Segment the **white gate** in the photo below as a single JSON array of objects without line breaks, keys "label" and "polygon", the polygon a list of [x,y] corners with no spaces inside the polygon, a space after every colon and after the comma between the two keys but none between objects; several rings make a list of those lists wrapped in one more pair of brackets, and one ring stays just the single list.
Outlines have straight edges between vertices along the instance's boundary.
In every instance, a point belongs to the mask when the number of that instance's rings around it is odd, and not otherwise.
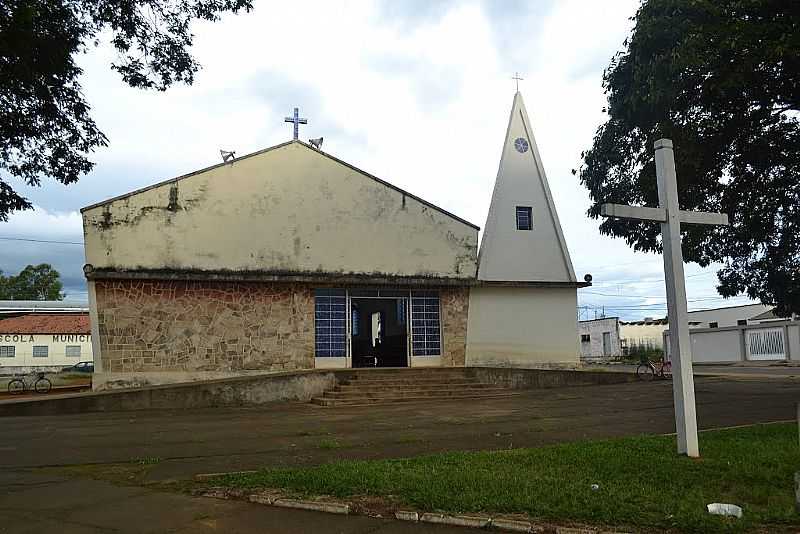
[{"label": "white gate", "polygon": [[782,360],[786,359],[785,350],[785,341],[783,328],[768,328],[764,329],[750,330],[746,331],[747,360]]}]

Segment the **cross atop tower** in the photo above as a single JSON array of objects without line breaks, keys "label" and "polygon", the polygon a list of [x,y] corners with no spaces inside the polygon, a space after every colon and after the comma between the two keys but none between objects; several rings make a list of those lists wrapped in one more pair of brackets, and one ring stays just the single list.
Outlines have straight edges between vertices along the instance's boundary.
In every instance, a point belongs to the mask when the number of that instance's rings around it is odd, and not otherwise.
[{"label": "cross atop tower", "polygon": [[295,107],[293,113],[293,117],[286,117],[285,122],[293,123],[293,139],[298,141],[299,133],[299,124],[307,124],[307,119],[299,117],[299,108]]},{"label": "cross atop tower", "polygon": [[516,72],[515,71],[515,75],[510,79],[512,79],[516,81],[516,90],[518,93],[519,89],[519,81],[521,81],[525,79],[520,76],[520,73]]}]

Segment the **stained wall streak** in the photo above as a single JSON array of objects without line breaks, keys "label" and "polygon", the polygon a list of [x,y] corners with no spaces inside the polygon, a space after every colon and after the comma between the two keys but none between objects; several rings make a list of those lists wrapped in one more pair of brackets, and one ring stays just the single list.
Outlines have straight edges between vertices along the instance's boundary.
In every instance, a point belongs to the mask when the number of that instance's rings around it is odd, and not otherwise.
[{"label": "stained wall streak", "polygon": [[339,274],[377,273],[394,276],[474,278],[477,267],[477,228],[348,165],[299,143],[291,143],[170,181],[83,210],[87,262],[97,269],[125,271],[149,270],[321,272]]}]

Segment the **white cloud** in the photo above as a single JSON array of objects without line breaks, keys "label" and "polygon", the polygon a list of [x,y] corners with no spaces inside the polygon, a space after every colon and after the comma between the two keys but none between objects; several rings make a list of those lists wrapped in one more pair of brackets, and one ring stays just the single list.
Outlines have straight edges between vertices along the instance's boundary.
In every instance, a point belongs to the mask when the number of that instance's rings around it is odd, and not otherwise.
[{"label": "white cloud", "polygon": [[[33,210],[11,214],[7,223],[0,224],[0,270],[7,275],[16,274],[28,264],[50,263],[59,272],[69,300],[86,300],[86,292],[82,268],[84,256],[83,246],[71,243],[83,243],[82,220],[78,211],[50,211],[35,205]],[[54,241],[48,244],[39,241]]]},{"label": "white cloud", "polygon": [[33,210],[12,213],[7,223],[0,224],[0,236],[31,239],[54,240],[78,242],[83,241],[82,220],[80,213],[76,211],[52,212],[35,205]]},{"label": "white cloud", "polygon": [[[602,72],[630,30],[638,0],[483,3],[478,0],[446,3],[346,2],[257,2],[253,12],[195,26],[195,54],[203,66],[192,87],[175,87],[162,94],[126,88],[108,67],[114,56],[105,45],[80,58],[85,70],[83,82],[95,119],[111,140],[109,148],[97,152],[97,170],[66,190],[54,183],[28,194],[41,208],[35,213],[15,216],[0,232],[21,235],[80,236],[78,207],[217,162],[219,148],[234,149],[240,155],[285,141],[291,136],[291,127],[282,120],[297,105],[310,122],[301,132],[302,138],[325,136],[325,150],[479,225],[484,225],[513,93],[512,73],[519,70],[525,78],[521,86],[577,273],[593,272],[597,292],[628,295],[663,295],[661,257],[633,253],[623,241],[598,236],[598,221],[587,219],[588,194],[570,171],[580,165],[580,152],[589,147],[605,101],[600,83]],[[634,318],[653,301],[587,294],[581,300]],[[714,295],[712,275],[689,278],[690,297]],[[46,261],[53,248],[41,247],[41,261]],[[0,268],[8,269],[9,261],[3,257]],[[688,274],[702,272],[690,265]]]}]

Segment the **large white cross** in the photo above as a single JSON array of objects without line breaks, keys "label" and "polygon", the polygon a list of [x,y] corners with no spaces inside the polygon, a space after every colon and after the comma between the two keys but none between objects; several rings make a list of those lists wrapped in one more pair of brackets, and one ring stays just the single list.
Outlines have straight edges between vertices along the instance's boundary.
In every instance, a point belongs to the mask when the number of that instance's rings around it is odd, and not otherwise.
[{"label": "large white cross", "polygon": [[728,225],[728,214],[685,211],[679,208],[676,176],[672,141],[667,138],[655,141],[655,156],[659,203],[659,208],[638,207],[615,204],[601,204],[601,216],[660,222],[661,226],[668,312],[669,336],[673,370],[673,391],[678,447],[678,452],[693,457],[699,457],[694,384],[692,368],[692,357],[689,333],[687,304],[681,244],[681,224]]}]

